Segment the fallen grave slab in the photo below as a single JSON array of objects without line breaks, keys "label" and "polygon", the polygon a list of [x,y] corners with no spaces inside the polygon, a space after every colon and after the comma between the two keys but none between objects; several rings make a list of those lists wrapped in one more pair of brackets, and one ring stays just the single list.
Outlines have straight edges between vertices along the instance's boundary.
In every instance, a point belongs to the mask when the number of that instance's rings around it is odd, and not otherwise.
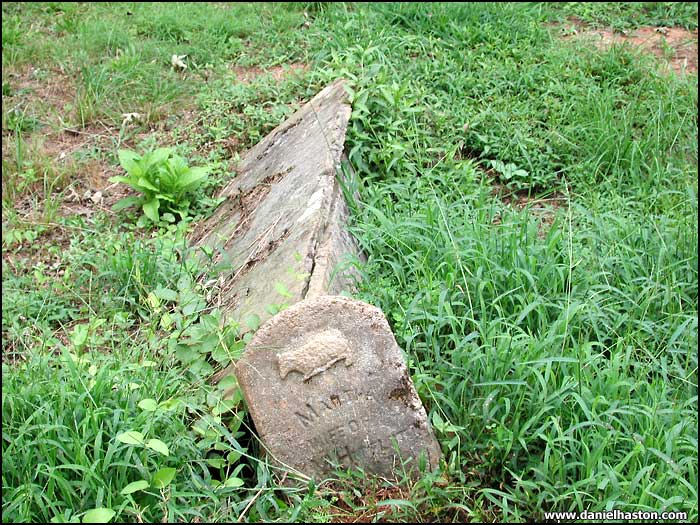
[{"label": "fallen grave slab", "polygon": [[352,275],[335,272],[341,262],[359,257],[359,251],[345,226],[348,212],[338,177],[346,130],[351,110],[342,78],[328,86],[248,152],[237,166],[238,175],[218,194],[225,199],[210,218],[198,225],[190,239],[191,244],[210,254],[214,264],[222,264],[229,269],[222,273],[213,289],[208,290],[211,304],[220,308],[227,319],[234,319],[244,327],[249,316],[255,315],[263,322],[272,316],[279,305],[289,305],[321,293],[339,293],[352,288]]}]

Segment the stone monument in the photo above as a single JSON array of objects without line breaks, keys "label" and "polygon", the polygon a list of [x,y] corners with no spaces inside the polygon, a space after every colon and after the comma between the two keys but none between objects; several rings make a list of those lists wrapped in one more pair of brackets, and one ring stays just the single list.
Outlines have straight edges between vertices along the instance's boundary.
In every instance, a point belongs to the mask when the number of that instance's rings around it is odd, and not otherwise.
[{"label": "stone monument", "polygon": [[207,250],[215,263],[228,265],[230,269],[221,273],[218,281],[208,292],[214,305],[220,308],[227,318],[237,320],[244,326],[248,316],[255,314],[263,322],[273,315],[266,309],[270,305],[291,304],[320,293],[337,293],[351,288],[352,273],[336,272],[339,263],[360,259],[360,253],[346,227],[348,211],[338,177],[348,121],[351,111],[343,79],[329,85],[244,155],[237,168],[238,174],[217,196],[225,198],[212,216],[198,225],[189,239],[192,245]]},{"label": "stone monument", "polygon": [[[343,258],[363,259],[346,226],[348,211],[338,176],[350,109],[342,79],[329,85],[246,154],[238,167],[238,174],[219,194],[225,199],[210,219],[199,225],[190,241],[210,254],[215,263],[229,262],[229,269],[222,273],[214,290],[207,290],[212,302],[228,317],[244,323],[246,316],[257,315],[264,323],[249,342],[242,358],[215,376],[214,381],[235,372],[258,433],[272,460],[311,478],[325,475],[334,465],[355,466],[374,474],[389,476],[406,461],[411,472],[417,473],[421,462],[429,469],[437,467],[441,452],[386,318],[378,308],[337,294],[352,290],[353,276],[335,273]],[[281,303],[288,307],[273,317],[267,306]]]},{"label": "stone monument", "polygon": [[421,455],[428,470],[438,467],[440,449],[410,378],[402,353],[381,310],[363,302],[340,296],[321,295],[298,303],[278,314],[260,328],[235,366],[235,372],[260,437],[275,462],[312,477],[324,476],[336,465],[359,467],[370,473],[390,477],[403,461],[410,460],[407,469],[417,474]]}]

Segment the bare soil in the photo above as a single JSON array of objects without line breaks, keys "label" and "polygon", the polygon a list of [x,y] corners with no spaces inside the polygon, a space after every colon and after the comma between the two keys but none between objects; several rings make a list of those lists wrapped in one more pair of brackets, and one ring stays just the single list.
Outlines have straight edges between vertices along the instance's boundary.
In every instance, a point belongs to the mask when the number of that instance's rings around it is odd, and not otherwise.
[{"label": "bare soil", "polygon": [[642,27],[625,33],[615,32],[609,29],[593,29],[578,19],[572,18],[568,20],[571,25],[560,26],[562,30],[564,39],[591,39],[598,48],[608,48],[614,45],[623,45],[627,44],[653,54],[666,62],[670,70],[676,74],[691,73],[698,73],[698,30],[690,31],[683,28],[673,27]]},{"label": "bare soil", "polygon": [[303,63],[291,63],[289,64],[275,66],[267,69],[263,69],[253,66],[249,67],[237,66],[231,66],[231,69],[236,75],[239,80],[244,83],[249,83],[257,77],[266,74],[271,74],[276,81],[282,80],[286,76],[299,73],[308,70],[308,65]]},{"label": "bare soil", "polygon": [[[12,109],[25,110],[40,122],[39,129],[24,134],[22,138],[27,150],[32,152],[32,160],[40,159],[55,166],[56,171],[70,172],[69,197],[73,194],[83,195],[87,190],[104,192],[104,205],[112,205],[120,196],[110,199],[110,192],[105,190],[110,184],[107,179],[116,174],[115,169],[101,159],[93,158],[77,161],[74,156],[77,152],[91,149],[104,150],[112,148],[120,130],[95,121],[82,129],[70,124],[70,113],[75,102],[76,88],[73,79],[57,68],[41,70],[31,65],[6,73],[15,93],[6,99]],[[3,130],[3,140],[2,157],[4,161],[10,160],[14,154],[15,138],[9,130]],[[21,198],[15,207],[20,213],[27,207]],[[64,210],[62,205],[58,213],[65,216],[74,214],[70,208]]]},{"label": "bare soil", "polygon": [[21,102],[27,105],[40,104],[58,111],[63,112],[64,107],[74,101],[76,91],[72,79],[59,68],[45,69],[38,68],[32,65],[25,65],[13,71],[7,72],[3,71],[3,76],[7,75],[7,79],[12,86],[16,95],[12,98],[18,98],[16,94],[21,94]]},{"label": "bare soil", "polygon": [[[559,210],[568,208],[568,200],[566,195],[557,192],[544,196],[537,196],[531,195],[526,191],[520,191],[514,192],[509,190],[504,186],[495,182],[492,193],[500,198],[502,202],[510,207],[521,211],[526,209],[529,214],[539,221],[538,230],[538,236],[544,237],[550,229]],[[496,225],[501,224],[501,218],[498,214],[494,219],[493,224]]]}]

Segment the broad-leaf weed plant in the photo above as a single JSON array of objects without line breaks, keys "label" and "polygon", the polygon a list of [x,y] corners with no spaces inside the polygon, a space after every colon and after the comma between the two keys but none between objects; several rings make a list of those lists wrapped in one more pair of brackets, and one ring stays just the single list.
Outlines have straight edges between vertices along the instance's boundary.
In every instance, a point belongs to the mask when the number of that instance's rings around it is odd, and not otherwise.
[{"label": "broad-leaf weed plant", "polygon": [[122,199],[114,205],[114,209],[118,210],[133,206],[140,206],[145,214],[139,221],[144,224],[144,217],[154,223],[158,223],[162,219],[168,222],[176,222],[175,214],[179,215],[181,219],[187,216],[191,203],[191,196],[209,174],[209,167],[190,167],[185,159],[175,154],[171,148],[159,148],[142,155],[130,150],[120,150],[118,154],[120,165],[127,171],[127,176],[117,176],[110,178],[110,182],[121,182],[140,192],[141,196],[130,196]]}]

